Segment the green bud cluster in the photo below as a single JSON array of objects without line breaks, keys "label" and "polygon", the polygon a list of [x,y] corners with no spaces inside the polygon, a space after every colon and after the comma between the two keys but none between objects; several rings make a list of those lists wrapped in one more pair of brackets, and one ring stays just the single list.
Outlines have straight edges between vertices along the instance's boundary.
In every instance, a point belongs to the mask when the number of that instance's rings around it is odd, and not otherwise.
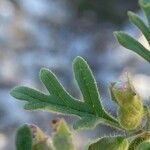
[{"label": "green bud cluster", "polygon": [[139,96],[135,90],[130,80],[129,79],[126,81],[115,82],[111,83],[111,84],[109,89],[113,100],[117,103],[118,107],[118,119],[120,123],[120,125],[124,128],[128,130],[131,130],[136,128],[141,124],[143,116],[143,113],[144,111],[142,102]]},{"label": "green bud cluster", "polygon": [[67,124],[63,119],[60,119],[56,121],[57,125],[55,129],[56,130],[51,139],[51,137],[46,135],[38,126],[34,125],[24,125],[19,128],[18,128],[16,136],[16,150],[75,150],[75,148],[72,139],[72,135],[69,128]]},{"label": "green bud cluster", "polygon": [[32,145],[32,150],[53,150],[51,141],[50,137],[46,136],[44,132],[38,127],[35,125],[31,125],[29,126],[32,132],[32,142],[33,140]]}]

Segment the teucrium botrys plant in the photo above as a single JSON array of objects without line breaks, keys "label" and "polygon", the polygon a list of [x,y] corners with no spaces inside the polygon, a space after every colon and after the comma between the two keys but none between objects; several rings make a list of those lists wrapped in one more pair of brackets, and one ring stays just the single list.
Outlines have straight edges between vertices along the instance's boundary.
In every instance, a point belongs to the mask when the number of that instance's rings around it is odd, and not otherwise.
[{"label": "teucrium botrys plant", "polygon": [[[82,99],[78,99],[70,95],[61,84],[55,75],[49,70],[45,68],[42,68],[39,74],[41,81],[48,90],[49,94],[45,94],[35,89],[23,86],[16,87],[11,91],[11,95],[17,99],[22,100],[27,102],[23,107],[27,110],[35,110],[40,109],[48,111],[55,112],[68,115],[74,115],[80,118],[73,125],[74,129],[94,128],[97,124],[102,123],[111,127],[113,127],[121,131],[123,133],[120,135],[102,137],[88,145],[88,150],[150,150],[150,114],[149,107],[143,103],[139,95],[135,90],[132,83],[131,79],[128,78],[124,81],[112,82],[109,87],[111,98],[117,105],[117,116],[112,116],[103,106],[101,101],[101,97],[97,86],[96,81],[90,68],[86,61],[81,57],[77,57],[73,62],[73,67],[74,77],[77,83],[82,95]],[[24,125],[18,128],[16,136],[16,150],[76,150],[72,141],[72,134],[69,128],[64,120],[60,119],[53,122],[54,124],[55,132],[52,137],[46,135],[41,129],[34,125]],[[150,63],[150,53],[149,49],[145,47],[135,39],[129,35],[121,31],[119,32],[115,32],[115,35],[120,44],[129,49],[135,52],[141,56]],[[129,18],[134,25],[138,27],[145,37],[150,45],[150,0],[140,0],[139,3],[141,7],[144,11],[148,20],[149,25],[146,25],[141,18],[132,12],[128,12]],[[143,120],[147,120],[144,123]]]},{"label": "teucrium botrys plant", "polygon": [[[149,62],[150,62],[150,53],[149,49],[145,48],[142,44],[132,37],[126,33],[121,31],[117,32],[114,32],[115,35],[119,43],[125,47],[126,48],[131,50],[135,52]],[[146,15],[149,25],[146,25],[141,18],[132,12],[130,10],[128,13],[129,18],[131,22],[132,23],[138,28],[145,37],[149,44],[150,44],[150,0],[139,0],[139,3],[141,7],[144,11]]]}]

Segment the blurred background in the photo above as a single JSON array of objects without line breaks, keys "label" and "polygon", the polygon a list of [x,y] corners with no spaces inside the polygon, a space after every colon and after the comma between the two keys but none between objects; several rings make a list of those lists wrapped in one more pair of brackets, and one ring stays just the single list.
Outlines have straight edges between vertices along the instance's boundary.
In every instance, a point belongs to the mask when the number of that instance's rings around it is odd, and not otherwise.
[{"label": "blurred background", "polygon": [[[116,30],[123,30],[128,32],[141,41],[145,45],[147,46],[146,40],[142,37],[140,32],[133,26],[129,22],[126,14],[127,10],[132,10],[136,12],[145,20],[145,18],[138,5],[138,0],[79,0],[0,0],[0,150],[15,150],[15,142],[14,140],[16,128],[23,123],[32,123],[36,124],[43,129],[46,133],[51,134],[52,130],[50,123],[51,120],[56,117],[63,117],[60,115],[39,111],[33,112],[28,112],[24,111],[22,102],[17,101],[8,94],[11,88],[17,85],[26,85],[37,88],[45,92],[47,92],[39,81],[38,74],[41,67],[46,67],[52,70],[58,77],[68,91],[74,96],[79,97],[80,95],[73,79],[71,65],[74,58],[79,55],[85,58],[91,67],[97,80],[102,99],[106,109],[115,114],[116,109],[115,105],[111,102],[107,88],[110,81],[118,80],[126,72],[130,72],[137,90],[138,90],[143,100],[149,103],[150,93],[149,82],[150,84],[150,73],[149,64],[144,60],[135,54],[119,46],[112,33]],[[84,145],[89,141],[89,138],[95,138],[105,134],[114,134],[116,131],[101,125],[98,125],[96,129],[90,130],[85,130],[80,132],[74,131],[74,135],[75,143],[78,149],[83,150]],[[70,125],[78,118],[75,117],[65,117],[65,118]]]}]

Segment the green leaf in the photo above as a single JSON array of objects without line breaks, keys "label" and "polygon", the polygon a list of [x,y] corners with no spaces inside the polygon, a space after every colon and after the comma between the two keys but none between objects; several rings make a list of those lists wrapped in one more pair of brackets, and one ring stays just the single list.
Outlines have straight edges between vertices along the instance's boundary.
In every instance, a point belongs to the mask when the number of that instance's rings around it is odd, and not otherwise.
[{"label": "green leaf", "polygon": [[149,43],[150,43],[150,28],[146,26],[144,22],[141,20],[139,16],[138,16],[134,13],[130,11],[129,10],[128,15],[130,20],[133,24],[139,28]]},{"label": "green leaf", "polygon": [[75,147],[73,141],[72,135],[70,130],[66,122],[62,119],[61,119],[58,124],[58,128],[57,126],[56,131],[53,136],[53,143],[56,149],[57,150],[75,150]]},{"label": "green leaf", "polygon": [[127,139],[123,138],[125,137],[119,136],[117,137],[104,137],[100,139],[96,142],[90,145],[88,149],[89,150],[127,150],[128,148],[128,143]]},{"label": "green leaf", "polygon": [[[48,96],[44,94],[37,90],[27,87],[23,86],[18,86],[20,87],[16,87],[12,90],[11,90],[10,94],[17,99],[26,101],[31,102],[46,102],[46,103],[50,102],[55,103],[56,101],[56,97],[52,96]],[[61,100],[59,103],[62,104]]]},{"label": "green leaf", "polygon": [[100,102],[100,97],[97,86],[96,82],[92,73],[87,63],[82,59],[84,58],[78,57],[77,57],[74,62],[73,65],[74,72],[75,78],[78,84],[83,96],[84,102],[88,104],[89,106],[93,106],[93,108],[95,112],[96,115],[99,116],[103,114],[104,113],[102,105]]},{"label": "green leaf", "polygon": [[114,118],[109,114],[105,111],[101,103],[101,99],[99,94],[98,89],[96,82],[96,81],[90,68],[87,63],[83,58],[79,57],[77,57],[74,61],[73,65],[74,73],[75,78],[82,93],[83,99],[86,105],[87,103],[88,107],[92,107],[92,108],[95,113],[95,117],[99,117],[113,122],[117,123],[117,120]]},{"label": "green leaf", "polygon": [[62,100],[67,106],[71,106],[71,108],[74,104],[74,99],[64,88],[60,83],[57,78],[52,72],[45,68],[42,68],[40,72],[40,76],[41,80],[49,92],[51,94],[56,96],[60,98],[60,100]]},{"label": "green leaf", "polygon": [[58,80],[57,78],[52,72],[45,68],[42,68],[39,75],[40,75],[40,78],[43,83],[48,90],[50,94],[55,96],[58,97],[58,98],[63,104],[64,105],[67,107],[69,107],[83,111],[82,110],[90,111],[92,113],[93,111],[91,107],[87,107],[87,105],[82,103],[82,101],[80,101],[71,96],[64,88]]},{"label": "green leaf", "polygon": [[142,57],[149,62],[150,62],[150,51],[148,50],[141,44],[136,40],[127,34],[121,31],[117,32],[114,32],[115,35],[119,43],[126,48],[131,50],[135,52],[141,56]]},{"label": "green leaf", "polygon": [[[147,131],[146,133],[146,131],[142,133],[137,135],[138,136],[135,136],[133,140],[131,142],[129,146],[129,149],[127,150],[136,150],[136,149],[140,144],[149,140],[150,140],[150,132]],[[141,150],[142,150],[142,149],[141,148]]]},{"label": "green leaf", "polygon": [[[75,126],[75,128],[84,128],[83,122],[84,123],[85,123],[85,127],[93,127],[99,122],[105,123],[114,127],[121,128],[119,125],[118,121],[112,116],[104,110],[100,101],[101,100],[98,91],[97,87],[96,82],[90,69],[86,62],[82,58],[78,57],[75,60],[73,65],[74,69],[75,77],[80,88],[83,96],[83,100],[79,100],[71,96],[64,88],[58,80],[56,76],[50,71],[48,69],[42,68],[40,72],[40,78],[42,82],[50,93],[50,95],[47,95],[42,93],[37,90],[32,89],[24,86],[14,88],[10,93],[12,96],[20,100],[24,100],[27,101],[27,102],[24,107],[27,110],[32,110],[41,109],[67,114],[79,116],[81,119]],[[93,123],[90,122],[92,119]],[[90,116],[90,120],[89,119]]]},{"label": "green leaf", "polygon": [[150,150],[150,142],[144,142],[140,144],[139,145],[136,149],[137,150]]},{"label": "green leaf", "polygon": [[17,129],[16,138],[16,150],[32,150],[32,134],[30,128],[29,129],[28,125],[24,125],[22,126]]},{"label": "green leaf", "polygon": [[100,123],[100,119],[95,117],[89,116],[85,116],[87,117],[84,117],[76,122],[75,124],[74,122],[73,128],[78,130],[83,128],[85,128],[83,129],[88,128],[86,129],[96,127],[97,124]]},{"label": "green leaf", "polygon": [[139,0],[139,4],[144,11],[149,23],[150,26],[150,0]]},{"label": "green leaf", "polygon": [[[85,113],[84,111],[86,110],[90,112],[91,114],[90,110],[83,108],[85,107],[83,102],[77,102],[75,106],[76,106],[76,109],[68,107],[64,105],[63,101],[62,101],[57,97],[53,95],[46,95],[38,91],[24,86],[19,86],[21,87],[17,87],[12,90],[11,90],[10,94],[14,97],[20,100],[24,100],[29,102],[25,104],[24,108],[28,110],[41,109],[41,108],[43,109],[50,110],[62,113],[68,114],[74,114],[80,116],[81,116]],[[80,103],[80,107],[78,107],[79,105]]]}]

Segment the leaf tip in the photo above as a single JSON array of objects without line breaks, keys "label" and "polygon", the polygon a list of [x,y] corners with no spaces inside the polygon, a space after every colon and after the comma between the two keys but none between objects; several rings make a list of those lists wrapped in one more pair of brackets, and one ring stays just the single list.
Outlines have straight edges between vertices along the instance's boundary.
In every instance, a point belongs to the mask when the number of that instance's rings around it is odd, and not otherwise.
[{"label": "leaf tip", "polygon": [[43,68],[40,69],[39,75],[41,76],[45,73],[48,72],[48,69],[43,67]]},{"label": "leaf tip", "polygon": [[121,36],[123,32],[121,31],[116,31],[112,33],[114,34],[114,35],[117,40],[119,41],[120,37]]},{"label": "leaf tip", "polygon": [[129,17],[134,15],[135,14],[131,11],[128,11],[127,14]]},{"label": "leaf tip", "polygon": [[134,12],[130,11],[128,11],[127,14],[129,18],[129,19],[132,23],[132,19],[133,21],[136,17],[137,19],[137,16]]},{"label": "leaf tip", "polygon": [[46,68],[42,67],[44,68],[41,68],[39,73],[39,77],[42,82],[44,81],[46,76],[50,74],[50,70]]},{"label": "leaf tip", "polygon": [[17,97],[17,93],[20,88],[20,86],[18,86],[14,87],[14,88],[10,90],[10,95],[15,98]]}]

